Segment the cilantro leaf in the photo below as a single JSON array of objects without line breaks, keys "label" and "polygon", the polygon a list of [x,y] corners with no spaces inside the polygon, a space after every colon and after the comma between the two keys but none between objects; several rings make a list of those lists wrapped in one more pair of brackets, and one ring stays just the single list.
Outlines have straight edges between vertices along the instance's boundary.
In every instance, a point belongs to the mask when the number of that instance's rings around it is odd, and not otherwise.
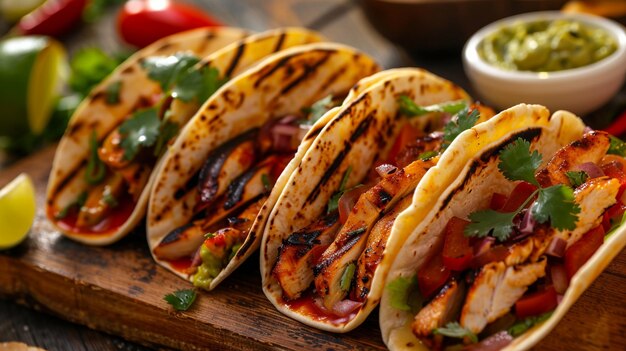
[{"label": "cilantro leaf", "polygon": [[220,79],[219,71],[214,67],[208,67],[204,66],[198,69],[192,68],[182,74],[172,89],[172,96],[186,102],[196,99],[199,103],[203,103],[205,101],[219,89],[222,85],[229,80],[226,78]]},{"label": "cilantro leaf", "polygon": [[618,138],[613,136],[609,136],[610,140],[610,146],[607,152],[609,154],[613,154],[618,155],[624,157],[626,157],[626,144],[622,140]]},{"label": "cilantro leaf", "polygon": [[261,175],[261,180],[264,187],[265,191],[271,191],[272,187],[272,184],[270,180],[268,175],[264,173],[264,174]]},{"label": "cilantro leaf", "polygon": [[71,71],[68,84],[71,90],[85,96],[90,92],[93,87],[99,83],[111,73],[125,58],[123,57],[111,57],[99,48],[85,48],[76,52],[72,58],[70,65]]},{"label": "cilantro leaf", "polygon": [[204,233],[204,237],[207,239],[210,239],[216,236],[214,235],[217,233],[213,232],[209,232],[205,234]]},{"label": "cilantro leaf", "polygon": [[511,326],[507,331],[512,337],[516,337],[522,334],[529,329],[535,325],[540,323],[550,318],[553,312],[553,311],[536,316],[529,317],[518,322]]},{"label": "cilantro leaf", "polygon": [[154,156],[159,157],[165,152],[165,149],[171,139],[176,136],[179,130],[179,125],[174,122],[166,120],[167,121],[161,122],[161,123],[158,135],[154,152]]},{"label": "cilantro leaf", "polygon": [[473,236],[484,237],[490,233],[500,241],[505,241],[511,233],[514,227],[513,220],[518,212],[504,213],[488,209],[481,211],[474,212],[469,215],[469,219],[473,222],[466,227],[464,232],[465,236],[475,237]]},{"label": "cilantro leaf", "polygon": [[149,78],[159,83],[163,91],[168,91],[182,76],[200,60],[194,55],[187,53],[179,53],[169,56],[156,56],[146,58],[142,63],[143,68],[147,71]]},{"label": "cilantro leaf", "polygon": [[346,170],[341,181],[340,186],[338,191],[333,194],[329,200],[327,207],[327,213],[330,213],[336,210],[337,210],[340,197],[342,196],[345,191],[345,186],[346,188],[347,184],[352,168],[350,165]]},{"label": "cilantro leaf", "polygon": [[445,125],[444,130],[444,137],[443,135],[444,142],[442,145],[443,149],[447,148],[454,139],[464,131],[473,127],[477,121],[480,116],[478,110],[472,110],[470,113],[468,107],[466,107],[456,115],[456,118],[453,118],[450,122]]},{"label": "cilantro leaf", "polygon": [[356,265],[353,261],[351,263],[347,265],[340,279],[340,287],[342,291],[348,291],[350,288],[356,269]]},{"label": "cilantro leaf", "polygon": [[588,179],[588,174],[584,171],[569,171],[565,173],[574,189],[575,188],[581,185]]},{"label": "cilantro leaf", "polygon": [[445,327],[436,328],[433,332],[433,334],[437,334],[442,335],[453,338],[458,338],[462,339],[467,337],[470,341],[474,343],[478,342],[478,337],[474,333],[467,329],[462,327],[458,322],[451,322],[447,323]]},{"label": "cilantro leaf", "polygon": [[106,174],[106,169],[104,164],[99,157],[98,152],[98,142],[96,132],[92,131],[89,142],[90,153],[85,172],[84,177],[85,181],[89,184],[93,185],[98,184],[103,180]]},{"label": "cilantro leaf", "polygon": [[535,172],[540,165],[543,157],[535,150],[531,155],[530,148],[530,142],[519,137],[518,139],[506,146],[500,153],[500,162],[498,166],[499,169],[506,178],[513,181],[522,180],[537,186],[540,187],[540,185],[535,178]]},{"label": "cilantro leaf", "polygon": [[430,151],[426,151],[419,154],[417,158],[423,161],[426,161],[438,155],[439,153],[438,151],[432,150]]},{"label": "cilantro leaf", "polygon": [[159,135],[160,126],[160,122],[156,108],[151,108],[136,111],[132,117],[122,123],[119,128],[119,131],[122,136],[121,146],[124,150],[124,160],[132,160],[138,153],[141,147],[148,147],[153,145],[156,141]]},{"label": "cilantro leaf", "polygon": [[386,287],[386,288],[390,295],[390,303],[393,308],[403,311],[416,312],[422,307],[424,301],[419,291],[417,278],[414,274],[411,278],[399,277],[390,282]]},{"label": "cilantro leaf", "polygon": [[443,103],[426,106],[420,106],[418,105],[406,95],[401,95],[398,99],[399,109],[402,114],[410,117],[414,117],[423,115],[428,113],[437,112],[442,112],[449,113],[453,115],[458,113],[464,109],[468,106],[465,100],[452,101]]},{"label": "cilantro leaf", "polygon": [[540,223],[545,223],[549,220],[552,227],[562,230],[572,230],[576,228],[577,214],[580,213],[580,207],[576,204],[573,191],[570,187],[560,184],[539,190],[539,195],[537,200],[531,209],[533,218]]},{"label": "cilantro leaf", "polygon": [[106,89],[105,88],[105,93],[106,97],[105,100],[108,105],[112,105],[116,104],[120,102],[120,91],[122,83],[123,82],[118,80],[108,85]]},{"label": "cilantro leaf", "polygon": [[169,304],[176,310],[180,311],[184,311],[188,310],[196,299],[196,291],[192,289],[186,289],[182,290],[177,290],[176,292],[168,294],[164,296],[164,300]]},{"label": "cilantro leaf", "polygon": [[307,119],[306,124],[313,124],[323,116],[324,114],[337,105],[333,100],[333,95],[329,95],[314,103],[310,107],[302,109],[304,113],[309,114]]}]

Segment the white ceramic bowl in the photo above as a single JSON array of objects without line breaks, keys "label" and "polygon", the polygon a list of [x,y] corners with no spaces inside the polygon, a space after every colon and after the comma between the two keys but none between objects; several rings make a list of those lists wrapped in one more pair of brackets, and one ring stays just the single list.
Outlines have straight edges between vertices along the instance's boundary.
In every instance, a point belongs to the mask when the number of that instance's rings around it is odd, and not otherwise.
[{"label": "white ceramic bowl", "polygon": [[[569,14],[556,11],[552,12],[534,12],[510,17],[494,22],[475,33],[466,43],[463,53],[463,62],[465,71],[477,92],[484,101],[498,108],[504,109],[519,103],[535,103],[547,106],[551,111],[568,110],[579,115],[583,115],[600,107],[611,99],[621,87],[626,76],[626,31],[620,24],[604,18],[589,15]],[[576,20],[590,26],[602,28],[615,38],[617,45],[617,50],[609,56],[595,63],[583,67],[553,72],[508,71],[485,62],[478,54],[477,47],[486,36],[504,27],[512,25],[517,22],[534,22],[544,20],[564,19],[564,18]]]}]

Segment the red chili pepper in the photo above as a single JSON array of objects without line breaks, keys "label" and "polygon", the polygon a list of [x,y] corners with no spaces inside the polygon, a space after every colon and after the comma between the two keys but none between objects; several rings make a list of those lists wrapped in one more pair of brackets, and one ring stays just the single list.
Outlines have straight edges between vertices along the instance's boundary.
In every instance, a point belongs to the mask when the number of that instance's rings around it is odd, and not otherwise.
[{"label": "red chili pepper", "polygon": [[128,43],[140,47],[144,47],[161,38],[184,31],[197,28],[219,26],[222,24],[210,16],[202,10],[196,7],[190,5],[178,3],[168,0],[132,0],[127,2],[120,10],[117,21],[118,23],[118,30],[122,38]]},{"label": "red chili pepper", "polygon": [[618,136],[622,135],[626,133],[626,110],[625,110],[616,117],[610,125],[606,128],[603,130],[612,135]]},{"label": "red chili pepper", "polygon": [[17,25],[17,30],[24,35],[44,35],[56,37],[63,35],[80,23],[82,19],[83,12],[87,4],[87,0],[47,0],[44,4],[22,18]]}]

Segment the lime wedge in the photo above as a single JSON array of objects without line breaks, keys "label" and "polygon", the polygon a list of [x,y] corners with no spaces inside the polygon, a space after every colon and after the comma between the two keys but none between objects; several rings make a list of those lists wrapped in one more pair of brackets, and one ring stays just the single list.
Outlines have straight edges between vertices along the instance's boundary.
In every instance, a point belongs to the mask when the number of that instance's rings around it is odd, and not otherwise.
[{"label": "lime wedge", "polygon": [[0,3],[0,12],[2,12],[2,16],[9,22],[15,22],[25,15],[32,11],[44,2],[46,0],[2,0]]},{"label": "lime wedge", "polygon": [[34,220],[36,207],[35,192],[33,184],[29,176],[25,173],[21,174],[0,190],[0,229],[0,249],[10,248],[17,245],[25,239]]},{"label": "lime wedge", "polygon": [[0,136],[15,137],[29,133],[36,135],[40,134],[45,128],[49,120],[64,77],[67,71],[67,63],[65,51],[60,43],[51,38],[39,36],[27,36],[23,37],[15,37],[0,41],[0,96]]}]

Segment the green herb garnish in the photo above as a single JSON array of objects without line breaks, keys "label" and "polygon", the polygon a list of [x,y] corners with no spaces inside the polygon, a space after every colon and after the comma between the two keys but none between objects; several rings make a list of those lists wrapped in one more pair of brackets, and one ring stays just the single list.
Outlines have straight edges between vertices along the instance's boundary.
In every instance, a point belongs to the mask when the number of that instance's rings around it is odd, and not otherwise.
[{"label": "green herb garnish", "polygon": [[81,192],[74,202],[71,203],[64,208],[55,215],[55,219],[62,219],[66,217],[71,209],[76,207],[76,208],[80,209],[85,203],[88,195],[87,192]]},{"label": "green herb garnish", "polygon": [[271,191],[272,187],[272,185],[271,183],[268,175],[264,173],[264,174],[261,175],[261,180],[266,191]]},{"label": "green herb garnish", "polygon": [[469,113],[469,107],[466,107],[456,114],[456,117],[453,117],[449,123],[444,126],[444,134],[443,138],[442,149],[446,149],[450,145],[454,139],[464,131],[473,127],[476,123],[480,115],[478,110],[473,110]]},{"label": "green herb garnish", "polygon": [[168,144],[170,140],[178,134],[179,129],[179,125],[177,123],[167,120],[161,122],[154,152],[154,156],[159,157],[164,153]]},{"label": "green herb garnish", "polygon": [[529,329],[535,325],[547,320],[551,317],[553,311],[536,316],[529,317],[516,323],[507,330],[508,334],[514,337],[516,337],[522,334]]},{"label": "green herb garnish", "polygon": [[624,157],[626,157],[626,144],[622,140],[618,138],[613,136],[609,136],[610,140],[610,146],[607,152],[609,154],[613,154],[618,155]]},{"label": "green herb garnish", "polygon": [[105,96],[106,96],[105,100],[107,104],[111,105],[116,104],[120,102],[120,90],[122,85],[122,81],[116,81],[110,84],[109,84],[105,90]]},{"label": "green herb garnish", "polygon": [[186,289],[182,290],[177,290],[176,292],[168,294],[164,296],[164,300],[169,304],[176,310],[180,311],[184,311],[188,310],[196,299],[196,291],[192,289]]},{"label": "green herb garnish", "polygon": [[103,193],[102,201],[109,206],[113,208],[113,207],[117,207],[119,204],[117,200],[113,195],[109,186],[105,186]]},{"label": "green herb garnish", "polygon": [[426,161],[438,155],[439,153],[438,151],[432,150],[431,151],[427,151],[423,152],[418,155],[418,159],[423,160],[421,161]]},{"label": "green herb garnish", "polygon": [[188,70],[192,68],[199,60],[196,56],[188,53],[179,53],[169,56],[156,56],[146,58],[142,63],[143,68],[147,71],[149,78],[159,83],[163,91],[168,91],[186,74]]},{"label": "green herb garnish", "polygon": [[584,171],[567,171],[566,174],[573,188],[576,188],[584,183],[588,178],[588,174]]},{"label": "green herb garnish", "polygon": [[478,337],[474,333],[467,329],[462,327],[458,322],[450,322],[444,327],[437,328],[433,330],[433,334],[437,334],[442,335],[453,338],[458,338],[462,339],[467,338],[473,343],[478,342]]},{"label": "green herb garnish", "polygon": [[366,227],[362,227],[348,232],[346,234],[347,237],[357,236],[363,234],[367,229]]},{"label": "green herb garnish", "polygon": [[87,165],[85,173],[84,178],[87,183],[92,185],[99,184],[104,178],[106,174],[106,169],[104,163],[100,159],[98,153],[98,142],[96,132],[92,131],[89,142],[90,154]]},{"label": "green herb garnish", "polygon": [[214,232],[209,232],[205,234],[204,233],[204,238],[206,239],[210,239],[215,237],[216,233]]},{"label": "green herb garnish", "polygon": [[411,117],[421,116],[433,112],[445,112],[453,115],[458,113],[468,106],[466,100],[462,100],[447,102],[426,106],[420,106],[418,105],[406,95],[401,95],[398,99],[399,109],[402,114]]},{"label": "green herb garnish", "polygon": [[329,95],[314,103],[309,107],[302,109],[302,112],[308,115],[306,122],[308,124],[313,124],[323,116],[327,112],[331,109],[336,106],[333,100],[333,95]]},{"label": "green herb garnish", "polygon": [[172,89],[172,96],[186,102],[196,99],[199,103],[203,103],[205,101],[212,95],[224,84],[229,80],[226,78],[220,79],[219,71],[214,67],[208,67],[204,66],[198,69],[192,68],[182,74]]},{"label": "green herb garnish", "polygon": [[483,237],[491,233],[496,238],[500,241],[504,241],[508,238],[514,227],[513,220],[526,206],[530,202],[537,196],[537,200],[531,208],[532,215],[537,222],[542,223],[550,222],[551,226],[560,230],[573,230],[578,219],[577,215],[580,211],[580,207],[576,204],[572,188],[562,184],[542,188],[534,176],[537,169],[541,163],[542,157],[537,151],[530,153],[530,142],[519,138],[500,152],[500,161],[498,168],[506,178],[512,181],[526,181],[538,187],[524,202],[518,209],[510,213],[502,213],[492,210],[477,211],[468,216],[472,222],[465,228],[465,235]]},{"label": "green herb garnish", "polygon": [[390,282],[386,287],[386,288],[390,295],[390,303],[393,308],[403,311],[409,311],[415,314],[422,306],[424,300],[419,291],[417,278],[415,275],[409,278],[399,277]]},{"label": "green herb garnish", "polygon": [[332,195],[328,203],[327,208],[327,213],[330,213],[336,210],[337,210],[340,197],[342,196],[345,191],[345,186],[346,188],[347,184],[352,168],[350,165],[346,170],[341,181],[340,186],[338,191]]},{"label": "green herb garnish", "polygon": [[70,63],[70,67],[71,71],[68,84],[71,90],[83,96],[88,95],[92,88],[102,81],[106,77],[122,62],[126,59],[126,55],[115,55],[111,56],[98,48],[85,48],[78,51],[74,54]]},{"label": "green herb garnish", "polygon": [[141,147],[148,147],[154,145],[159,135],[161,122],[160,122],[156,108],[149,108],[135,112],[132,117],[122,123],[119,128],[119,131],[122,136],[121,146],[124,150],[124,154],[123,158],[126,160],[132,160],[138,153]]},{"label": "green herb garnish", "polygon": [[341,277],[340,282],[340,287],[342,291],[348,291],[350,288],[355,272],[356,268],[356,264],[353,262],[349,264],[348,264],[345,269]]}]

